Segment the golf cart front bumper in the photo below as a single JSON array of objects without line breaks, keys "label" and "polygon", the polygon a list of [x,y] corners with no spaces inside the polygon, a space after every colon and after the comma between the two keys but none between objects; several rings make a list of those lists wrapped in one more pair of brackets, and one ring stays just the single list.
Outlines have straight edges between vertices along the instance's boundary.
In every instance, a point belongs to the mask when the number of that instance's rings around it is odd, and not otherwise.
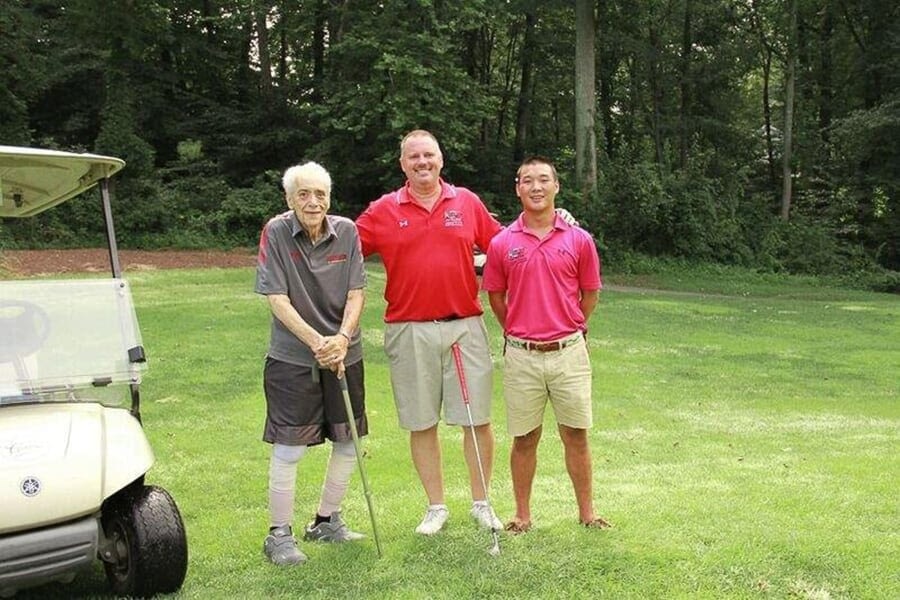
[{"label": "golf cart front bumper", "polygon": [[38,530],[0,536],[0,597],[10,597],[18,590],[58,580],[68,581],[80,570],[90,565],[98,553],[99,525],[95,515],[77,521]]}]

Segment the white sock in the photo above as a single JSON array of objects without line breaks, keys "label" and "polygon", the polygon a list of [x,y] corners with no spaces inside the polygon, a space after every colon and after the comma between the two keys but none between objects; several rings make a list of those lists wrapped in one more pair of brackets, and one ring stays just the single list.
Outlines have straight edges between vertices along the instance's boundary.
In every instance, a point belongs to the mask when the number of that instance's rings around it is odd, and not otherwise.
[{"label": "white sock", "polygon": [[292,519],[297,471],[297,464],[306,452],[307,446],[290,446],[274,443],[270,459],[268,497],[269,503],[270,527],[279,527],[290,525]]},{"label": "white sock", "polygon": [[341,503],[347,492],[356,461],[356,455],[353,443],[349,442],[336,442],[332,444],[332,449],[328,464],[319,506],[317,513],[322,516],[328,516],[339,509]]}]

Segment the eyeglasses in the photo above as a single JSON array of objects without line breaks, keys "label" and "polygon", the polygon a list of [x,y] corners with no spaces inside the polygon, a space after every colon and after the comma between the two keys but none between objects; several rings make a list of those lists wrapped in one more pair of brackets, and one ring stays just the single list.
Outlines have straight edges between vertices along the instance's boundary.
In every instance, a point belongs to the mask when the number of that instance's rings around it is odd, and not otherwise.
[{"label": "eyeglasses", "polygon": [[308,201],[314,197],[318,201],[323,202],[327,200],[329,195],[327,191],[323,189],[317,189],[313,190],[309,189],[300,189],[295,192],[295,198],[302,202]]}]

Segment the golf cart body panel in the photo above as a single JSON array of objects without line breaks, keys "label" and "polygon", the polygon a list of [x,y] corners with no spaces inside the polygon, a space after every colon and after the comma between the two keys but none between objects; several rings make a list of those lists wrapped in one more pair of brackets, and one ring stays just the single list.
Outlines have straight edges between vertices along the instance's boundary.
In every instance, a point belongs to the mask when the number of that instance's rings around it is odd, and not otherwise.
[{"label": "golf cart body panel", "polygon": [[121,276],[107,178],[124,167],[124,162],[114,157],[0,146],[0,217],[31,217],[99,184],[112,276],[106,279],[24,280],[0,281],[0,597],[8,597],[19,590],[53,581],[68,581],[98,558],[102,561],[113,592],[122,596],[146,596],[177,591],[182,585],[187,565],[187,545],[183,522],[172,497],[162,488],[144,485],[144,477],[155,460],[140,421],[139,387],[146,362],[130,287]]},{"label": "golf cart body panel", "polygon": [[59,407],[36,404],[11,407],[0,415],[0,481],[4,482],[0,494],[0,503],[4,507],[0,516],[0,535],[60,523],[97,512],[105,499],[142,476],[153,465],[153,455],[139,424],[125,409],[105,407],[99,404],[68,404],[62,412]]},{"label": "golf cart body panel", "polygon": [[94,515],[52,528],[24,532],[16,535],[0,537],[0,597],[9,597],[20,589],[60,580],[66,581],[74,578],[74,573],[90,566],[95,559],[98,545],[98,520]]}]

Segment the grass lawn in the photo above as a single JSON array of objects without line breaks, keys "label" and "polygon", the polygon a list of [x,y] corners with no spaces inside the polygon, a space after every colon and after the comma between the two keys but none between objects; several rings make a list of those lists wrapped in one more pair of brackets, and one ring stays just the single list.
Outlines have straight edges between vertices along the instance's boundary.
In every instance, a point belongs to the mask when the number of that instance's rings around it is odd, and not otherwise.
[{"label": "grass lawn", "polygon": [[[533,496],[535,529],[519,537],[501,534],[501,556],[489,557],[490,535],[470,522],[467,478],[461,452],[462,432],[441,426],[450,521],[443,533],[427,539],[412,532],[423,514],[425,500],[409,457],[407,436],[396,425],[386,361],[381,349],[384,271],[373,263],[364,320],[368,410],[372,432],[366,441],[367,468],[385,554],[379,560],[372,540],[345,546],[301,544],[311,561],[300,567],[282,570],[265,563],[260,550],[267,527],[266,489],[269,446],[260,441],[264,412],[260,373],[268,336],[269,314],[264,300],[254,294],[252,269],[130,273],[150,366],[142,389],[144,422],[158,459],[147,480],[170,490],[182,511],[189,537],[190,563],[181,598],[801,598],[900,598],[900,388],[900,302],[896,296],[835,289],[801,280],[770,280],[743,273],[688,273],[635,280],[611,276],[591,323],[589,340],[594,368],[595,425],[591,432],[597,509],[616,526],[610,531],[589,531],[579,526],[572,491],[549,410]],[[497,445],[492,501],[503,521],[513,514],[501,379],[496,375],[494,399]],[[314,447],[301,462],[295,528],[300,530],[316,508],[327,452]],[[96,595],[106,591],[99,568],[68,586],[49,586],[33,591],[34,597]],[[355,475],[343,514],[355,529],[371,533],[362,487]],[[501,335],[489,310],[486,316],[499,369]]]}]

